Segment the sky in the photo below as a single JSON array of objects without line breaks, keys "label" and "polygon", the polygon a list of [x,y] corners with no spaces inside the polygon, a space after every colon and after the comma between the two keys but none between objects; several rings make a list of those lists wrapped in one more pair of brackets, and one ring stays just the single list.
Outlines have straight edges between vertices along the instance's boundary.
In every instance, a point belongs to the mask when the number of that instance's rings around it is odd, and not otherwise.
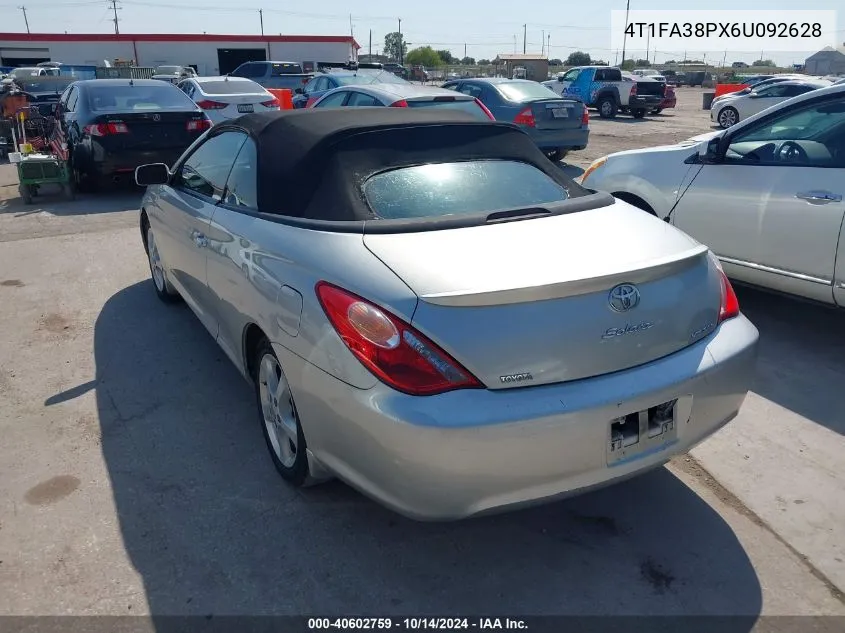
[{"label": "sky", "polygon": [[[120,33],[186,33],[261,34],[259,10],[262,6],[265,34],[347,35],[351,30],[362,49],[367,54],[372,30],[372,53],[382,51],[385,33],[397,30],[401,17],[401,29],[410,48],[424,45],[450,50],[454,56],[492,59],[499,53],[523,52],[523,39],[528,53],[548,53],[551,58],[565,59],[572,51],[581,50],[613,64],[619,62],[621,51],[611,44],[611,10],[625,10],[625,0],[531,0],[521,3],[511,0],[438,0],[404,3],[393,0],[322,0],[312,3],[247,0],[117,0]],[[30,29],[34,33],[114,33],[113,14],[109,0],[0,0],[0,32],[27,32],[21,5],[25,6]],[[661,63],[670,59],[699,58],[706,52],[708,60],[751,63],[761,54],[783,65],[801,62],[814,51],[765,52],[765,42],[757,52],[714,50],[685,50],[686,41],[673,42],[673,50],[649,50],[649,60]],[[681,7],[705,10],[762,10],[761,16],[770,16],[780,10],[795,10],[795,0],[711,0],[684,5],[676,0],[631,1],[631,10],[676,10]],[[807,0],[805,9],[834,10],[841,7],[834,24],[824,25],[825,32],[834,32],[840,46],[845,42],[845,7],[840,0]],[[641,43],[640,50],[627,49],[626,58],[643,58],[647,54]]]}]

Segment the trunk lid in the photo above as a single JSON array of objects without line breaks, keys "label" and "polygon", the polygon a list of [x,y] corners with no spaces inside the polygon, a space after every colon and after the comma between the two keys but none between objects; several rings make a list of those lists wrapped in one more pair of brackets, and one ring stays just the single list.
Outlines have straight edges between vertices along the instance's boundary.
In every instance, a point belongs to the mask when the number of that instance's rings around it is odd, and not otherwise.
[{"label": "trunk lid", "polygon": [[665,83],[650,79],[642,78],[636,80],[636,93],[640,96],[658,96],[662,97],[664,95]]},{"label": "trunk lid", "polygon": [[584,104],[578,100],[572,99],[550,99],[536,101],[529,103],[535,119],[535,127],[540,130],[547,129],[572,129],[581,127]]},{"label": "trunk lid", "polygon": [[364,234],[364,244],[421,298],[411,322],[493,390],[575,380],[623,370],[667,356],[707,336],[717,324],[721,298],[720,276],[708,260],[707,249],[673,227],[620,201],[608,207],[563,215],[465,228],[401,234]]},{"label": "trunk lid", "polygon": [[92,123],[101,124],[124,123],[128,132],[101,137],[100,142],[113,151],[122,150],[144,151],[160,149],[186,148],[205,130],[188,130],[188,121],[204,119],[204,115],[199,111],[168,112],[164,111],[148,111],[150,112],[111,113],[98,116]]}]

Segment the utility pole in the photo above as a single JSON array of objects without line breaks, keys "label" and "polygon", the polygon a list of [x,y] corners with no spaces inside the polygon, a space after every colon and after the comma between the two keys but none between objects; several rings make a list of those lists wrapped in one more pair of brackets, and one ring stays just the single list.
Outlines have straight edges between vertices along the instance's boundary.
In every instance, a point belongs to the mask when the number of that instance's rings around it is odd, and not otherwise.
[{"label": "utility pole", "polygon": [[549,59],[551,55],[550,46],[550,38],[551,36],[550,32],[547,36],[547,40],[546,55]]},{"label": "utility pole", "polygon": [[119,7],[117,7],[117,0],[110,0],[112,7],[114,15],[113,21],[115,28],[115,34],[119,36],[119,21],[117,11]]},{"label": "utility pole", "polygon": [[527,50],[527,24],[524,24],[524,28],[523,47],[523,54],[526,54]]},{"label": "utility pole", "polygon": [[541,37],[541,54],[542,56],[545,52],[545,40],[546,42],[545,36],[545,32],[543,29],[541,32],[542,36]]},{"label": "utility pole", "polygon": [[725,67],[726,61],[727,51],[725,51],[724,54],[723,58],[722,67],[723,68]]},{"label": "utility pole", "polygon": [[372,31],[370,28],[369,33],[369,45],[368,49],[370,58],[370,61],[372,61]]},{"label": "utility pole", "polygon": [[625,61],[626,44],[627,34],[627,29],[629,17],[630,1],[631,0],[627,0],[626,8],[625,31],[623,35],[623,39],[622,58],[621,65],[624,65]]},{"label": "utility pole", "polygon": [[261,35],[264,36],[263,14],[263,9],[259,9],[260,23]]},{"label": "utility pole", "polygon": [[517,50],[516,35],[515,33],[513,37],[514,39],[514,54],[516,54]]},{"label": "utility pole", "polygon": [[468,57],[467,56],[467,45],[468,44],[464,43],[464,58]]},{"label": "utility pole", "polygon": [[25,6],[21,6],[18,8],[22,11],[26,26],[27,33],[29,34],[30,32],[30,28],[28,23],[27,10]]},{"label": "utility pole", "polygon": [[403,49],[404,47],[402,39],[401,24],[401,18],[398,18],[398,23],[399,45],[399,64],[402,65],[403,63]]},{"label": "utility pole", "polygon": [[646,61],[650,63],[650,32],[651,31],[647,32],[647,40],[646,57]]}]

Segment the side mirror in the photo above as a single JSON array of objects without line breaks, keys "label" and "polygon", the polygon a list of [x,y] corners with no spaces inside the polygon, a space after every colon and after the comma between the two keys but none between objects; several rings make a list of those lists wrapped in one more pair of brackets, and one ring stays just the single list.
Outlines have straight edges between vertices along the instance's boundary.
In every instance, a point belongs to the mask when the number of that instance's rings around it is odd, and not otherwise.
[{"label": "side mirror", "polygon": [[296,88],[294,91],[295,94],[305,95],[305,92],[303,88]]},{"label": "side mirror", "polygon": [[562,76],[558,76],[557,80],[560,82],[562,82],[564,81],[564,77],[561,75]]},{"label": "side mirror", "polygon": [[163,163],[155,163],[138,166],[135,171],[135,180],[137,185],[144,186],[166,184],[169,180],[171,174],[167,165]]},{"label": "side mirror", "polygon": [[721,141],[721,136],[717,136],[717,137],[707,140],[701,142],[698,147],[698,154],[699,162],[706,164],[711,164],[718,161],[720,143]]}]

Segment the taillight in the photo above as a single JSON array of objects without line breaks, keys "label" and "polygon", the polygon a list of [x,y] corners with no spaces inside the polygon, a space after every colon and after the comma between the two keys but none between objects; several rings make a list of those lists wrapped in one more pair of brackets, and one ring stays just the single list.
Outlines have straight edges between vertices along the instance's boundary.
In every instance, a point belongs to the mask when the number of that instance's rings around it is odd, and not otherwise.
[{"label": "taillight", "polygon": [[714,264],[720,276],[721,292],[721,299],[719,317],[718,322],[720,323],[740,315],[740,310],[738,298],[728,278],[723,269],[720,261],[711,251],[709,254],[710,259]]},{"label": "taillight", "polygon": [[403,99],[390,104],[390,107],[402,107],[406,108],[409,107],[407,101]]},{"label": "taillight", "polygon": [[635,81],[632,86],[632,88],[630,92],[630,96],[636,96],[637,94],[637,85]]},{"label": "taillight", "polygon": [[535,127],[535,119],[532,108],[529,106],[524,109],[518,113],[513,122],[520,125],[526,125],[530,127]]},{"label": "taillight", "polygon": [[274,97],[273,99],[263,102],[261,102],[261,105],[267,108],[275,109],[279,109],[280,107],[279,103]]},{"label": "taillight", "polygon": [[212,126],[212,121],[206,117],[201,119],[191,119],[186,122],[186,129],[189,131],[204,131],[210,129]]},{"label": "taillight", "polygon": [[475,98],[475,101],[485,114],[490,120],[495,120],[495,118],[489,109],[477,98]]},{"label": "taillight", "polygon": [[128,133],[129,130],[126,124],[122,122],[111,122],[107,123],[89,124],[83,128],[83,132],[91,136],[95,136],[99,137],[116,134]]},{"label": "taillight", "polygon": [[482,384],[456,361],[440,348],[417,330],[394,315],[362,298],[338,287],[322,281],[316,285],[316,293],[323,309],[334,329],[354,356],[381,381],[399,391],[412,395],[433,395],[461,388],[483,388]]},{"label": "taillight", "polygon": [[197,105],[204,110],[216,110],[223,109],[227,108],[229,104],[214,101],[210,100],[202,100],[198,102],[197,101]]},{"label": "taillight", "polygon": [[589,123],[589,112],[585,103],[583,110],[581,121],[582,126],[590,124]]}]

